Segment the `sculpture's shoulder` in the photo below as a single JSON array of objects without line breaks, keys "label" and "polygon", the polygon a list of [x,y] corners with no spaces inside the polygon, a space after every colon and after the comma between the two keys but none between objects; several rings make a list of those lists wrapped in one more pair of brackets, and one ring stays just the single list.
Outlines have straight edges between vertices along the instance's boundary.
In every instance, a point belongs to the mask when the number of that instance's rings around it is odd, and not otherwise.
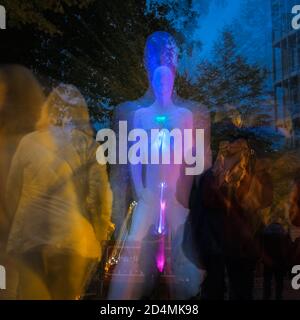
[{"label": "sculpture's shoulder", "polygon": [[178,98],[176,102],[176,104],[182,108],[188,109],[192,114],[193,115],[194,123],[197,128],[204,127],[209,127],[211,122],[210,117],[210,112],[208,108],[204,105],[197,101],[180,98]]},{"label": "sculpture's shoulder", "polygon": [[193,100],[183,99],[184,98],[179,98],[178,101],[178,105],[180,106],[188,109],[193,113],[195,112],[200,113],[204,115],[208,115],[209,113],[209,111],[207,107],[201,103],[197,101]]},{"label": "sculpture's shoulder", "polygon": [[136,100],[130,101],[128,101],[121,103],[115,107],[114,112],[114,116],[116,120],[128,120],[128,118],[132,119],[135,112],[140,109],[144,107],[145,107],[145,102],[140,99]]},{"label": "sculpture's shoulder", "polygon": [[138,108],[135,112],[135,116],[136,118],[145,117],[149,115],[151,113],[149,108],[147,107],[142,107]]},{"label": "sculpture's shoulder", "polygon": [[193,119],[193,113],[189,108],[179,105],[178,104],[177,112],[178,116],[182,118],[189,119]]}]

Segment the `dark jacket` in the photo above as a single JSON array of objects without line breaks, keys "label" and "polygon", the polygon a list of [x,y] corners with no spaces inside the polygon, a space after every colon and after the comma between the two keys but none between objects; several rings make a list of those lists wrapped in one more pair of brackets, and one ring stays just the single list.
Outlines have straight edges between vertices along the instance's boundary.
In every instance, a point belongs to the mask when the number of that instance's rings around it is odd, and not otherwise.
[{"label": "dark jacket", "polygon": [[[216,179],[211,168],[201,176],[197,185],[194,184],[190,201],[190,213],[187,221],[183,244],[183,250],[187,253],[187,247],[194,249],[194,255],[189,254],[189,258],[195,262],[200,261],[200,264],[205,265],[206,258],[211,255],[220,255],[238,258],[244,258],[257,259],[261,251],[261,240],[262,220],[260,214],[260,210],[270,205],[272,201],[272,193],[271,180],[268,174],[262,170],[254,170],[253,174],[242,182],[239,189],[231,189],[227,185],[218,186]],[[188,241],[194,244],[187,245]],[[252,198],[247,200],[247,196]]]}]

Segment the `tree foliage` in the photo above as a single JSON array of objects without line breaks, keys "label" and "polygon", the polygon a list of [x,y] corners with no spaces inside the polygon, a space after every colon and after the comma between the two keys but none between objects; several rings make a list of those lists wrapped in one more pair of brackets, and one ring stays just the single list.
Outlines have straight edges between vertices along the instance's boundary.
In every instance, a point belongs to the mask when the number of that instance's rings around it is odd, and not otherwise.
[{"label": "tree foliage", "polygon": [[[84,95],[88,101],[92,117],[97,120],[108,119],[111,115],[113,106],[125,101],[135,99],[143,95],[149,85],[143,63],[143,56],[146,39],[153,31],[162,30],[173,32],[164,19],[159,19],[152,13],[145,14],[145,0],[129,0],[125,1],[119,0],[102,0],[100,1],[60,1],[64,11],[60,14],[60,9],[47,5],[39,7],[38,12],[59,12],[51,15],[51,24],[62,33],[45,34],[44,32],[38,32],[35,25],[29,25],[30,18],[25,18],[26,26],[21,30],[15,31],[13,27],[8,29],[6,40],[1,43],[3,60],[24,64],[35,71],[46,87],[51,88],[60,82],[75,84]],[[91,3],[82,9],[78,9],[79,4]],[[30,1],[32,4],[31,8],[38,6],[35,1]],[[18,16],[15,20],[22,24],[22,19]],[[14,49],[16,41],[18,42],[18,50]],[[14,0],[15,4],[20,1]]]},{"label": "tree foliage", "polygon": [[[24,64],[39,74],[45,86],[51,88],[59,82],[71,83],[77,86],[88,100],[92,117],[98,120],[111,117],[112,107],[121,102],[138,98],[144,93],[148,86],[148,81],[143,64],[143,52],[147,36],[157,30],[169,31],[177,37],[178,33],[166,19],[146,10],[146,1],[134,0],[104,0],[100,1],[86,0],[33,1],[9,0],[4,3],[9,11],[10,22],[16,26],[25,26],[19,32],[11,28],[7,33],[7,38],[1,44],[1,53],[4,57],[2,61],[10,61]],[[213,61],[205,61],[199,65],[199,75],[195,81],[191,81],[186,74],[179,75],[177,81],[178,92],[185,97],[195,99],[206,105],[214,112],[221,112],[226,104],[238,109],[244,119],[254,113],[261,123],[267,119],[261,113],[260,106],[263,96],[265,73],[259,66],[250,64],[236,49],[235,40],[231,32],[225,29],[215,47],[215,57]],[[179,36],[179,47],[185,41]],[[176,12],[182,7],[175,6]],[[18,41],[18,48],[14,45]]]},{"label": "tree foliage", "polygon": [[25,25],[32,25],[36,27],[40,30],[46,33],[51,34],[62,33],[48,16],[54,13],[55,14],[63,15],[66,9],[71,7],[84,8],[95,0],[49,0],[45,1],[35,0],[3,0],[2,2],[8,12],[9,22],[10,27],[21,27]]},{"label": "tree foliage", "polygon": [[[241,121],[245,124],[249,124],[249,119],[255,114],[261,118],[259,122],[263,122],[263,117],[261,117],[262,105],[266,97],[265,95],[264,86],[266,78],[266,70],[257,65],[248,63],[246,58],[238,53],[233,35],[230,31],[224,30],[221,35],[220,40],[215,44],[213,61],[205,61],[199,65],[200,76],[198,78],[197,85],[199,89],[199,98],[215,112],[223,112],[224,106],[229,105],[235,108],[241,116]],[[264,123],[260,123],[262,126]]]}]

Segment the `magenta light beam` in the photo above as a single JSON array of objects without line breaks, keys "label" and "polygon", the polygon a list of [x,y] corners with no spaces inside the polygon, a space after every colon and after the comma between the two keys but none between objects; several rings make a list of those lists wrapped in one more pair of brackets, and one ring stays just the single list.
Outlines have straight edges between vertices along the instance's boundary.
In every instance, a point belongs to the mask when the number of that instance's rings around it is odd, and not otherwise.
[{"label": "magenta light beam", "polygon": [[166,203],[164,200],[164,194],[165,184],[163,181],[160,186],[161,190],[160,195],[160,211],[159,222],[157,231],[160,236],[159,240],[158,251],[156,257],[156,264],[159,271],[162,272],[164,268],[165,262],[165,245],[164,236],[163,234],[165,230],[165,215]]}]

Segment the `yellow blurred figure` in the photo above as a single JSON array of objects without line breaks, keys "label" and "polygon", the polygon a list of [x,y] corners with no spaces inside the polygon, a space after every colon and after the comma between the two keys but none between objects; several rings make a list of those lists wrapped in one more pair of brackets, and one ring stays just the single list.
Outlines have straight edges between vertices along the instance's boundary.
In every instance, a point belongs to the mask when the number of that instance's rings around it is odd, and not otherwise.
[{"label": "yellow blurred figure", "polygon": [[35,130],[36,123],[40,116],[42,104],[44,103],[44,95],[41,87],[38,82],[32,74],[27,68],[17,65],[5,65],[0,68],[0,167],[0,265],[4,266],[6,270],[7,280],[6,290],[0,290],[0,299],[15,299],[16,295],[18,279],[17,269],[13,258],[7,254],[5,249],[10,227],[8,215],[5,205],[5,190],[8,172],[11,164],[12,159],[21,138],[25,135]]},{"label": "yellow blurred figure", "polygon": [[96,151],[98,146],[93,138],[89,122],[89,117],[86,103],[79,91],[72,85],[61,85],[49,95],[38,126],[38,130],[24,137],[20,143],[14,157],[9,175],[6,195],[10,214],[13,219],[11,231],[9,236],[7,250],[18,257],[20,272],[20,284],[19,299],[75,299],[83,294],[86,285],[93,269],[101,257],[101,242],[107,238],[110,222],[112,195],[105,166],[99,165],[96,161]]}]

